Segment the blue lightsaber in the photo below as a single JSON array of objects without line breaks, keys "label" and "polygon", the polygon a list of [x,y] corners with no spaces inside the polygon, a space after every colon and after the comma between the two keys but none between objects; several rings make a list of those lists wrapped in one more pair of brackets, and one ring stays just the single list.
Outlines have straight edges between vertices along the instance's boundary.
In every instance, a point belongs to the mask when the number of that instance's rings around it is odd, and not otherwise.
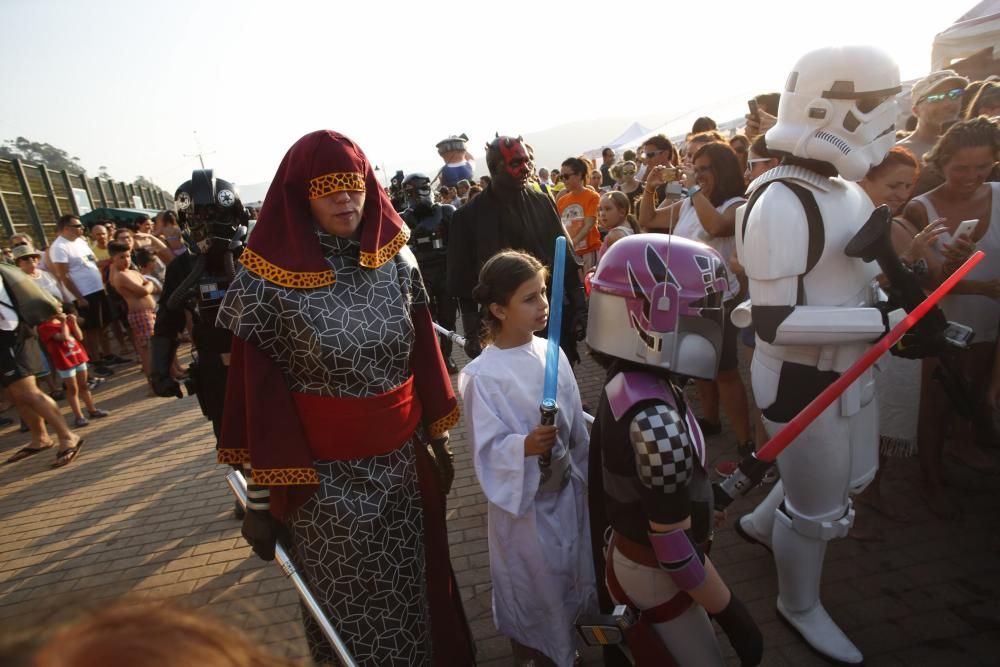
[{"label": "blue lightsaber", "polygon": [[[553,425],[559,409],[557,402],[558,374],[560,355],[560,339],[564,291],[564,280],[567,246],[567,240],[564,235],[556,238],[548,325],[548,339],[542,401],[540,405],[541,425]],[[543,481],[551,474],[551,452],[540,455],[539,460]]]}]

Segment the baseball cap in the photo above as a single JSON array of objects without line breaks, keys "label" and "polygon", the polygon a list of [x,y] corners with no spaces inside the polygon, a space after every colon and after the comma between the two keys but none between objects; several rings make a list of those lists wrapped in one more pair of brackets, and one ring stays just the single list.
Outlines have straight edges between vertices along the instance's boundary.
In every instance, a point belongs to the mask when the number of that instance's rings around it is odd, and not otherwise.
[{"label": "baseball cap", "polygon": [[913,86],[911,92],[911,99],[913,104],[917,104],[931,91],[947,82],[952,82],[955,87],[960,87],[964,89],[969,83],[968,79],[952,70],[940,70],[931,73],[922,79],[918,80]]}]

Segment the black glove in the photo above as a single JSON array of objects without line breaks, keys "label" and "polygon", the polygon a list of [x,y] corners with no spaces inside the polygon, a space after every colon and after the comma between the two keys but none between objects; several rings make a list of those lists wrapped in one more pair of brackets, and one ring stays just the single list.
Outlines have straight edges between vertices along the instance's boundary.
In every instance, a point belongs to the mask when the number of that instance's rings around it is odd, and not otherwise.
[{"label": "black glove", "polygon": [[179,385],[170,375],[170,369],[178,346],[176,340],[163,336],[155,335],[150,338],[150,359],[151,365],[150,380],[154,393],[161,397],[174,397],[181,398],[183,394]]},{"label": "black glove", "polygon": [[763,653],[763,643],[762,634],[746,608],[736,596],[731,594],[730,603],[720,612],[714,615],[716,621],[725,633],[738,656],[743,667],[752,667],[760,663]]},{"label": "black glove", "polygon": [[449,493],[453,482],[455,473],[454,468],[454,456],[450,448],[449,443],[450,438],[447,433],[430,442],[430,448],[432,452],[439,480],[440,487],[445,496]]},{"label": "black glove", "polygon": [[279,540],[286,541],[288,537],[288,531],[286,526],[267,511],[261,510],[247,509],[242,524],[241,534],[259,558],[265,561],[274,561],[275,547]]},{"label": "black glove", "polygon": [[183,398],[183,393],[178,382],[169,376],[151,376],[151,384],[153,389],[157,396],[164,397],[172,397]]},{"label": "black glove", "polygon": [[569,304],[569,309],[572,313],[572,328],[576,342],[586,340],[589,315],[588,304],[585,297],[583,286],[567,289],[567,296]]}]

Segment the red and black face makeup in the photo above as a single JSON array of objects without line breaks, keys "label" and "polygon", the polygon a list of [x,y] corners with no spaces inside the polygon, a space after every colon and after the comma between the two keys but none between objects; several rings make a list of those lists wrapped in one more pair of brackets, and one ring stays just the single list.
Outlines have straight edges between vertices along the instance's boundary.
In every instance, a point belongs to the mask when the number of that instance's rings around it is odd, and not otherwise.
[{"label": "red and black face makeup", "polygon": [[531,158],[521,138],[503,140],[499,141],[499,148],[503,161],[503,170],[511,179],[521,184],[527,180],[531,170]]}]

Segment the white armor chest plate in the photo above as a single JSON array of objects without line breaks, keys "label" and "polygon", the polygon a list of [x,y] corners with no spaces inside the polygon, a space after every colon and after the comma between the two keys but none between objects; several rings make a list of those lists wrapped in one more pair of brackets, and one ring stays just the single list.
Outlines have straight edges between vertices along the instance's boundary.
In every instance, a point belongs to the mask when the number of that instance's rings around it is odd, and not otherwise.
[{"label": "white armor chest plate", "polygon": [[812,189],[823,218],[825,231],[824,250],[816,265],[804,278],[804,304],[809,305],[850,306],[869,306],[874,304],[872,282],[880,271],[876,263],[866,263],[858,259],[848,257],[844,252],[846,245],[867,221],[874,209],[872,202],[858,184],[839,179],[831,179],[832,190],[825,192]]}]

